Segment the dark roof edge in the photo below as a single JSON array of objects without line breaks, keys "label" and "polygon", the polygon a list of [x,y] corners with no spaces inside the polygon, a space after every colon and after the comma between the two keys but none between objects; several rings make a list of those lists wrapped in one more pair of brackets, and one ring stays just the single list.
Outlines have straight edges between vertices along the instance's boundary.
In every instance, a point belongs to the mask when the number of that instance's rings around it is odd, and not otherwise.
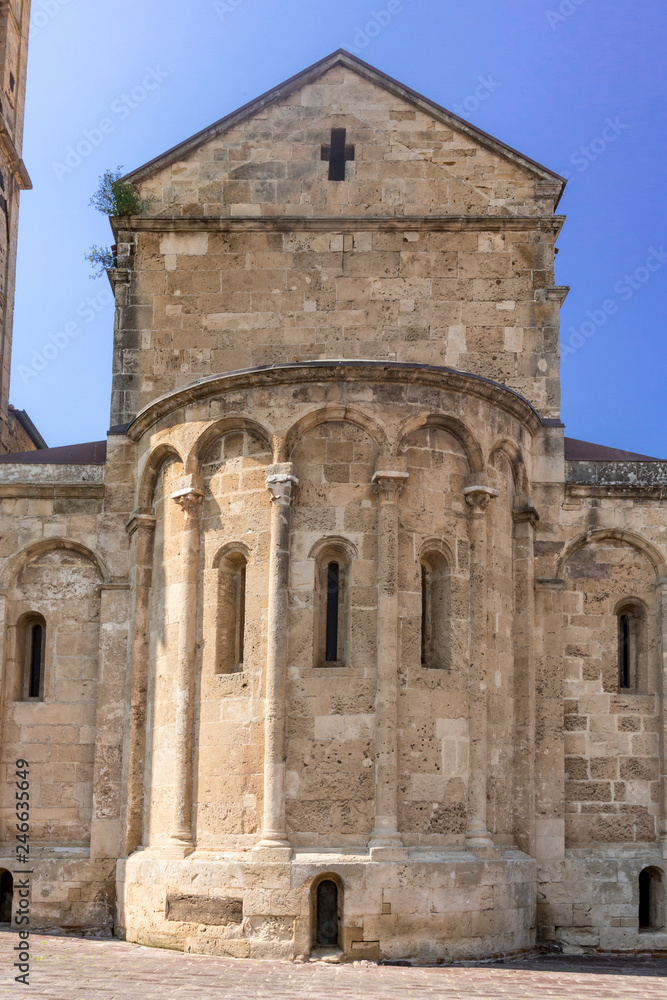
[{"label": "dark roof edge", "polygon": [[474,125],[452,112],[344,49],[340,48],[321,59],[232,112],[155,157],[124,176],[123,181],[140,181],[161,163],[165,165],[182,151],[186,151],[217,132],[233,125],[236,119],[241,120],[254,110],[273,102],[296,86],[301,79],[314,74],[329,63],[333,66],[339,61],[348,60],[364,71],[379,77],[391,88],[399,91],[412,102],[421,102],[440,114],[444,114],[457,123],[464,132],[489,144],[512,159],[516,157],[538,170],[561,182],[561,190],[554,206],[555,212],[567,183],[566,178]]},{"label": "dark roof edge", "polygon": [[648,456],[628,451],[581,440],[565,436],[564,440],[565,444],[565,460],[569,462],[602,462],[606,463],[623,462],[662,462],[667,460]]},{"label": "dark roof edge", "polygon": [[25,410],[19,410],[9,403],[8,410],[19,422],[35,445],[37,450],[47,449],[48,445],[30,418]]},{"label": "dark roof edge", "polygon": [[104,465],[106,461],[106,452],[107,442],[104,440],[50,448],[45,448],[33,451],[10,453],[0,456],[0,464],[35,464],[68,465]]}]

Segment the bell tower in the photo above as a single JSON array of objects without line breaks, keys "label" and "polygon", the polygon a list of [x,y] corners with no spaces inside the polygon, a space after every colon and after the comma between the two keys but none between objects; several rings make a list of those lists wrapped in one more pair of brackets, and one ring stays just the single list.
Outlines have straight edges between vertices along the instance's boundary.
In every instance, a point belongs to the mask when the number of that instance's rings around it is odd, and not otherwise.
[{"label": "bell tower", "polygon": [[31,182],[22,159],[22,147],[30,9],[30,0],[0,0],[0,453],[33,449],[36,445],[32,436],[26,429],[19,413],[9,407],[9,390],[15,281],[17,237],[20,191],[31,188]]}]

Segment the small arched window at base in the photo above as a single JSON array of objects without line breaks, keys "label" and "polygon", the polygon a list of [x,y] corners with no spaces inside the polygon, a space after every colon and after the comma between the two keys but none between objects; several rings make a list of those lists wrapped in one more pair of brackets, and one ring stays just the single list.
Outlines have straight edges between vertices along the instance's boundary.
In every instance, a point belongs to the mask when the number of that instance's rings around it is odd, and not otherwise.
[{"label": "small arched window at base", "polygon": [[28,701],[41,701],[44,697],[44,672],[46,637],[46,624],[44,618],[40,615],[31,614],[23,618],[19,626],[19,632],[20,654],[22,666],[22,699]]},{"label": "small arched window at base", "polygon": [[639,873],[639,899],[638,922],[640,931],[652,931],[661,930],[664,925],[664,884],[662,871],[656,867],[648,867]]},{"label": "small arched window at base", "polygon": [[13,876],[8,870],[0,870],[0,924],[11,924],[12,920],[13,906]]},{"label": "small arched window at base", "polygon": [[221,558],[219,563],[217,641],[217,654],[216,673],[231,673],[243,671],[246,654],[245,646],[247,561],[245,555],[238,551],[230,551]]},{"label": "small arched window at base", "polygon": [[421,559],[421,665],[427,668],[438,669],[449,669],[451,664],[450,612],[450,576],[449,565],[443,553],[437,550],[426,552]]},{"label": "small arched window at base", "polygon": [[343,886],[338,876],[325,874],[319,877],[313,886],[311,899],[312,913],[312,946],[317,949],[335,949],[341,947],[342,903]]},{"label": "small arched window at base", "polygon": [[637,693],[645,689],[646,642],[646,617],[644,609],[639,603],[626,601],[616,610],[617,622],[618,688],[620,693]]}]

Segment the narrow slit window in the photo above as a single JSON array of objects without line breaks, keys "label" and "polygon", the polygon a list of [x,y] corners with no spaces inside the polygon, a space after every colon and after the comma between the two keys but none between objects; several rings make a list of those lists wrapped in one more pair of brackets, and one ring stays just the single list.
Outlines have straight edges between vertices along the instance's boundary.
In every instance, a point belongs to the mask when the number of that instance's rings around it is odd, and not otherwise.
[{"label": "narrow slit window", "polygon": [[428,572],[426,567],[422,563],[421,568],[421,661],[422,665],[426,664],[428,659],[427,655],[428,643],[427,638],[428,616]]},{"label": "narrow slit window", "polygon": [[334,662],[338,661],[338,636],[340,589],[340,567],[338,563],[332,561],[327,568],[326,628],[326,662]]},{"label": "narrow slit window", "polygon": [[440,551],[425,553],[420,567],[421,591],[421,653],[420,657],[422,666],[433,669],[449,669],[451,657],[450,623],[450,576],[448,563]]},{"label": "narrow slit window", "polygon": [[245,643],[246,613],[247,563],[244,555],[237,552],[231,552],[222,559],[219,566],[218,618],[217,637],[217,673],[230,673],[243,671],[246,654]]},{"label": "narrow slit window", "polygon": [[39,624],[35,624],[30,627],[30,651],[29,674],[28,697],[32,699],[39,699],[41,691],[42,656],[43,636],[43,627]]},{"label": "narrow slit window", "polygon": [[619,685],[621,689],[629,689],[631,685],[630,668],[630,646],[631,636],[630,617],[626,614],[619,615],[619,624],[618,628],[619,638]]},{"label": "narrow slit window", "polygon": [[245,616],[246,608],[246,578],[247,566],[244,561],[238,570],[237,585],[237,634],[236,638],[237,656],[237,660],[239,669],[243,669],[244,657]]}]

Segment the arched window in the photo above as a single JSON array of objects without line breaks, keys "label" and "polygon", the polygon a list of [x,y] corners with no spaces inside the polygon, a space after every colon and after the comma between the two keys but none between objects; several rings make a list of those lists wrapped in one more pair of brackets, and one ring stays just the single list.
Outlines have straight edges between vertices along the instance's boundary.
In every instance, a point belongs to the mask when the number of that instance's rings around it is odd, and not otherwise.
[{"label": "arched window", "polygon": [[650,866],[639,873],[639,930],[658,930],[662,928],[664,920],[663,913],[663,882],[661,869]]},{"label": "arched window", "polygon": [[343,542],[325,542],[320,545],[316,557],[315,582],[314,660],[317,667],[339,666],[349,666],[349,633],[350,629],[349,584],[351,557]]},{"label": "arched window", "polygon": [[340,947],[340,936],[341,896],[338,881],[333,878],[324,876],[315,885],[314,897],[315,911],[313,943],[316,948],[335,948]]},{"label": "arched window", "polygon": [[20,640],[23,677],[22,694],[24,700],[40,701],[44,699],[44,672],[46,629],[45,619],[41,616],[32,614],[25,617],[20,626]]},{"label": "arched window", "polygon": [[618,686],[620,692],[636,693],[643,689],[644,662],[646,653],[646,618],[644,610],[640,604],[631,602],[624,602],[617,610],[617,626]]},{"label": "arched window", "polygon": [[449,566],[445,555],[436,549],[425,553],[421,559],[421,665],[427,668],[440,669],[449,669],[451,661],[450,616],[450,579]]},{"label": "arched window", "polygon": [[12,920],[13,896],[13,876],[8,870],[0,870],[0,924],[10,924]]},{"label": "arched window", "polygon": [[217,639],[217,673],[230,673],[239,672],[244,669],[245,652],[246,593],[247,561],[245,554],[234,550],[226,553],[220,560],[218,570],[219,575]]},{"label": "arched window", "polygon": [[327,568],[327,580],[325,636],[326,651],[325,649],[326,662],[332,663],[338,661],[339,643],[339,635],[340,585],[341,581],[340,566],[338,562],[329,562]]}]

